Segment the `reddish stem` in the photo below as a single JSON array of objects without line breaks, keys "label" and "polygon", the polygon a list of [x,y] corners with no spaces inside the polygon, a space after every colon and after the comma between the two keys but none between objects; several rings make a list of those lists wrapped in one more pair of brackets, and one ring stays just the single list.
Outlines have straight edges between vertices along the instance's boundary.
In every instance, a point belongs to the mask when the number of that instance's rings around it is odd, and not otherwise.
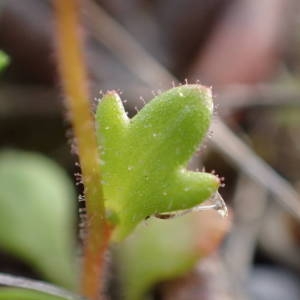
[{"label": "reddish stem", "polygon": [[94,125],[94,120],[89,100],[87,73],[82,52],[82,45],[79,33],[79,27],[78,4],[76,0],[54,0],[56,16],[57,36],[57,56],[60,74],[66,99],[67,109],[71,119],[82,172],[82,176],[85,189],[85,193],[87,212],[87,236],[85,241],[81,290],[82,294],[93,300],[99,299],[103,282],[103,274],[104,254],[109,242],[111,229],[105,219],[105,214],[103,193],[101,185],[101,177]]}]

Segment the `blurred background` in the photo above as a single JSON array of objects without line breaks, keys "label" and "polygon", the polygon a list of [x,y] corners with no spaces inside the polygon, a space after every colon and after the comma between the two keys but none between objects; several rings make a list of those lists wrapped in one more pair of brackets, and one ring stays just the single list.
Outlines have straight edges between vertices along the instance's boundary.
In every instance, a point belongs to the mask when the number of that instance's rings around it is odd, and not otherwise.
[{"label": "blurred background", "polygon": [[[210,136],[191,163],[191,168],[200,168],[204,165],[208,171],[214,170],[225,178],[226,186],[220,191],[230,210],[231,228],[219,250],[198,263],[194,271],[181,278],[163,283],[156,287],[157,299],[300,299],[300,137],[300,2],[296,0],[183,0],[81,0],[82,33],[85,43],[85,54],[90,80],[91,99],[94,104],[102,91],[115,88],[121,92],[127,110],[131,116],[157,93],[171,87],[178,82],[199,83],[212,86],[216,105],[215,114]],[[76,170],[75,164],[76,158],[70,151],[70,138],[57,71],[55,55],[56,44],[53,8],[49,0],[2,1],[0,3],[0,48],[10,56],[11,64],[0,77],[0,138],[1,148],[15,148],[43,153],[55,160],[68,171],[71,178]],[[0,257],[0,271],[37,277],[29,267],[3,251]]]}]

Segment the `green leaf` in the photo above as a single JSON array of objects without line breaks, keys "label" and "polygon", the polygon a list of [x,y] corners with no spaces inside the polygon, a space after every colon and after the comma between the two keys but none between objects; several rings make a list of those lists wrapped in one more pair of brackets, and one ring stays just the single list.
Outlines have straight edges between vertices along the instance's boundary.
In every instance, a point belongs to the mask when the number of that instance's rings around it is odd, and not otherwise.
[{"label": "green leaf", "polygon": [[0,50],[0,71],[6,67],[9,63],[9,58],[4,52]]},{"label": "green leaf", "polygon": [[195,264],[201,259],[212,254],[217,250],[226,234],[229,231],[231,224],[230,218],[222,218],[214,209],[203,213],[195,212],[179,217],[168,220],[161,220],[153,218],[149,219],[146,224],[141,224],[133,234],[115,248],[114,253],[117,257],[122,293],[122,299],[127,300],[140,300],[144,298],[155,285],[162,282],[180,277],[193,269]]},{"label": "green leaf", "polygon": [[137,228],[137,230],[117,248],[118,265],[120,269],[121,284],[124,300],[139,300],[144,299],[145,294],[157,283],[166,280],[176,278],[190,270],[195,264],[200,257],[200,253],[197,243],[197,232],[196,225],[190,214],[186,216],[172,219],[167,221],[165,220],[151,219],[147,225],[143,224]]},{"label": "green leaf", "polygon": [[13,288],[1,288],[0,291],[0,300],[64,300],[65,298],[58,297],[39,292],[34,291],[25,289]]},{"label": "green leaf", "polygon": [[22,152],[8,152],[0,153],[0,247],[22,258],[33,265],[49,279],[58,284],[73,289],[75,284],[74,253],[74,234],[75,198],[72,186],[67,176],[62,169],[53,162],[41,155]]},{"label": "green leaf", "polygon": [[211,93],[210,89],[199,85],[185,85],[172,89],[157,96],[148,104],[132,119],[128,118],[118,95],[114,92],[107,93],[99,104],[96,115],[98,140],[100,145],[101,165],[103,176],[103,186],[107,209],[111,219],[116,225],[113,237],[115,241],[120,240],[130,233],[140,221],[153,214],[191,208],[209,198],[215,193],[219,186],[219,180],[216,176],[207,173],[186,171],[185,167],[205,135],[209,125],[213,108]]}]

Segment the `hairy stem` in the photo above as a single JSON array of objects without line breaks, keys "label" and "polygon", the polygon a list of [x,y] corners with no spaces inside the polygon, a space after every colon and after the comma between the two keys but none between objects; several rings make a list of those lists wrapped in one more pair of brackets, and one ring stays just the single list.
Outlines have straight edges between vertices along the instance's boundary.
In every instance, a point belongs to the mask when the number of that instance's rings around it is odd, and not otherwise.
[{"label": "hairy stem", "polygon": [[99,164],[99,160],[94,125],[94,120],[89,100],[87,73],[84,62],[82,51],[82,46],[79,34],[78,21],[78,4],[76,0],[54,0],[55,6],[57,34],[57,56],[60,74],[65,95],[68,113],[70,117],[73,128],[75,140],[82,172],[82,176],[85,189],[85,194],[87,210],[87,235],[85,240],[81,290],[82,294],[91,299],[99,299],[103,276],[103,255],[108,245],[109,240],[110,230],[105,218],[104,202]]}]

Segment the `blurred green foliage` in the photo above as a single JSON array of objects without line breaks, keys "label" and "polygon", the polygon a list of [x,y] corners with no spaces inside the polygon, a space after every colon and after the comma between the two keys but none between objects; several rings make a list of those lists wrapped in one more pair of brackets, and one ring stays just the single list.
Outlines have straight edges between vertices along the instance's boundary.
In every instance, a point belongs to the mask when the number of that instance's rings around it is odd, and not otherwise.
[{"label": "blurred green foliage", "polygon": [[67,176],[60,167],[50,160],[40,155],[22,152],[7,151],[0,154],[0,247],[5,250],[23,259],[34,266],[48,278],[55,283],[71,289],[75,288],[74,247],[74,236],[75,197],[72,186]]},{"label": "blurred green foliage", "polygon": [[30,290],[14,288],[1,288],[0,291],[0,300],[63,300],[64,298],[54,296],[43,293]]},{"label": "blurred green foliage", "polygon": [[191,214],[185,216],[168,220],[150,219],[147,225],[141,224],[134,233],[121,244],[116,250],[116,254],[120,270],[122,295],[121,299],[130,300],[142,300],[152,287],[157,283],[183,275],[193,267],[201,255],[197,244],[196,227],[193,217]]},{"label": "blurred green foliage", "polygon": [[9,63],[9,58],[4,52],[0,50],[0,71],[6,67]]}]

